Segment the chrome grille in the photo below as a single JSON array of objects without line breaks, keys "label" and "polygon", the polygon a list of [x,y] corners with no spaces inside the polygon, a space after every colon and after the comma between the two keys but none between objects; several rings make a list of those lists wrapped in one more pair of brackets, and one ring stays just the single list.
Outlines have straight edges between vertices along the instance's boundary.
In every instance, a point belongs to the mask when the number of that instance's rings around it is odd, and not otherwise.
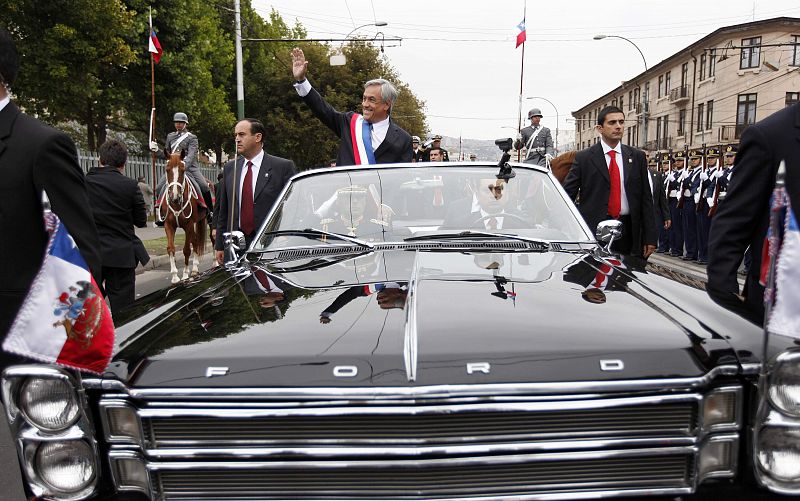
[{"label": "chrome grille", "polygon": [[153,475],[154,490],[162,493],[164,499],[322,499],[334,497],[340,499],[390,498],[415,499],[435,497],[444,498],[471,495],[512,496],[516,494],[602,489],[612,487],[619,490],[641,488],[675,489],[690,485],[693,467],[691,455],[619,458],[600,458],[583,460],[537,461],[535,456],[514,456],[514,462],[492,456],[481,461],[485,464],[450,464],[446,461],[410,461],[404,464],[362,466],[357,463],[322,466],[318,464],[298,463],[291,467],[268,467],[248,470],[214,468],[203,470],[179,471],[172,470],[160,471]]},{"label": "chrome grille", "polygon": [[421,413],[423,406],[415,413],[353,414],[353,408],[327,410],[326,415],[250,416],[240,418],[205,416],[152,417],[143,419],[143,427],[148,447],[212,446],[236,443],[269,444],[324,443],[334,441],[338,444],[373,442],[405,444],[468,442],[591,436],[691,436],[697,421],[697,403],[688,401],[667,404],[559,411],[469,412]]}]

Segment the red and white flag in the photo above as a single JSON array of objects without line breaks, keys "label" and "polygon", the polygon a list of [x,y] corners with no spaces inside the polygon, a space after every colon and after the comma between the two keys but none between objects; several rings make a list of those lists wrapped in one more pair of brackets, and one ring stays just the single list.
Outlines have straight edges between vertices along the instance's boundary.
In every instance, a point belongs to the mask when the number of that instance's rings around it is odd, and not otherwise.
[{"label": "red and white flag", "polygon": [[45,210],[45,226],[50,238],[44,260],[3,344],[3,350],[32,359],[101,374],[110,362],[114,344],[114,327],[111,313],[86,263],[64,225],[54,213]]},{"label": "red and white flag", "polygon": [[148,51],[153,54],[153,59],[155,63],[159,63],[163,52],[161,45],[158,39],[155,31],[152,25],[152,18],[150,15],[150,27],[149,46]]},{"label": "red and white flag", "polygon": [[517,48],[526,41],[526,33],[525,18],[517,26],[519,31],[516,37],[516,44],[515,48]]}]

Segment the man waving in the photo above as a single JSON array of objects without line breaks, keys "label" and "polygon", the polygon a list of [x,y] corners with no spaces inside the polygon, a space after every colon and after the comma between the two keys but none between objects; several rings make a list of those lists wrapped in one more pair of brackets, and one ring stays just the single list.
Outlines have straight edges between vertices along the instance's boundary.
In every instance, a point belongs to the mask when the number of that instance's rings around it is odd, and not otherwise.
[{"label": "man waving", "polygon": [[314,114],[341,139],[337,160],[338,166],[386,163],[412,162],[412,139],[410,135],[391,120],[390,115],[398,94],[397,89],[385,79],[373,79],[365,83],[362,99],[362,114],[351,112],[339,112],[326,102],[312,86],[306,78],[308,63],[301,49],[295,47],[292,51],[294,86],[298,93]]}]

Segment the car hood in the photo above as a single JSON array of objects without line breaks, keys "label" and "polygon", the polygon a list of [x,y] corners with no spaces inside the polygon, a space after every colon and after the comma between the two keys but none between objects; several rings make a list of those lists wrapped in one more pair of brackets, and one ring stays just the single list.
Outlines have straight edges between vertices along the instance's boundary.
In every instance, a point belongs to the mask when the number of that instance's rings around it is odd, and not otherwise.
[{"label": "car hood", "polygon": [[256,262],[243,271],[218,269],[189,282],[139,300],[118,323],[118,346],[107,375],[135,387],[292,387],[381,386],[573,381],[700,376],[716,366],[753,362],[761,330],[711,303],[704,291],[645,270],[643,261],[608,259],[584,252],[445,252],[397,250],[372,253],[311,269],[280,267],[274,263]]}]

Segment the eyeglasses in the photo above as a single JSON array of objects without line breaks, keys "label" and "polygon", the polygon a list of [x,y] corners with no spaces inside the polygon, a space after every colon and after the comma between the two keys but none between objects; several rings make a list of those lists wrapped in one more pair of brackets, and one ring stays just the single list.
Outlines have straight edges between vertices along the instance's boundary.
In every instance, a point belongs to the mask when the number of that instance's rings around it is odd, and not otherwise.
[{"label": "eyeglasses", "polygon": [[489,184],[488,187],[489,191],[497,193],[501,193],[503,191],[504,187],[501,185],[493,185]]}]

